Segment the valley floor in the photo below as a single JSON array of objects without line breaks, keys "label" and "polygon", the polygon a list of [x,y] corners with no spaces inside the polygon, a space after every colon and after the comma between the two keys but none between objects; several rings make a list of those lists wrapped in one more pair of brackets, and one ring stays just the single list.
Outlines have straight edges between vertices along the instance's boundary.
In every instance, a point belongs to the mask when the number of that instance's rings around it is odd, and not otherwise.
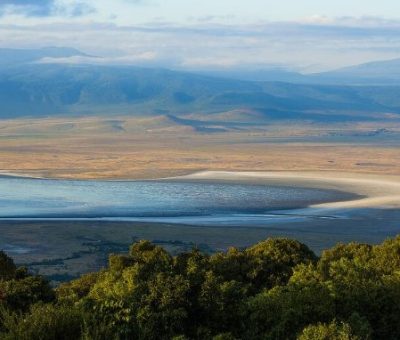
[{"label": "valley floor", "polygon": [[[57,281],[64,280],[82,273],[97,270],[105,265],[108,253],[126,251],[130,243],[139,239],[147,239],[164,246],[175,253],[197,245],[206,251],[223,250],[230,246],[244,247],[271,236],[283,236],[300,240],[318,252],[339,242],[359,242],[378,243],[386,238],[400,233],[400,183],[400,126],[381,123],[330,124],[323,126],[310,123],[268,124],[261,126],[244,126],[204,132],[168,121],[164,117],[107,119],[103,117],[84,118],[20,119],[0,122],[0,169],[3,174],[25,175],[34,177],[80,179],[149,179],[180,176],[200,172],[198,175],[185,178],[192,180],[270,181],[328,188],[357,193],[364,197],[355,201],[309,208],[307,220],[275,222],[248,222],[248,226],[196,226],[133,222],[79,221],[0,221],[0,248],[5,249],[16,261]],[[227,171],[240,173],[228,175]],[[204,170],[222,171],[209,173]]]},{"label": "valley floor", "polygon": [[382,122],[375,123],[331,124],[325,126],[309,123],[273,123],[257,126],[243,126],[239,124],[234,128],[227,128],[222,132],[215,127],[215,132],[203,132],[167,120],[163,117],[124,117],[112,120],[102,117],[83,118],[21,119],[0,122],[0,167],[2,171],[41,177],[92,179],[96,178],[113,179],[148,179],[183,175],[204,170],[235,171],[345,171],[350,172],[400,175],[400,126]]},{"label": "valley floor", "polygon": [[232,246],[245,247],[269,237],[286,237],[299,240],[318,253],[340,242],[348,243],[354,241],[375,244],[400,233],[400,211],[396,209],[375,209],[355,209],[330,218],[311,218],[294,221],[290,219],[285,222],[248,222],[248,226],[196,226],[156,223],[95,221],[0,221],[0,246],[19,263],[27,265],[31,270],[47,276],[54,281],[63,281],[84,273],[98,270],[106,265],[108,253],[126,252],[132,242],[142,239],[150,240],[174,253],[190,250],[194,245],[207,252],[223,251]]},{"label": "valley floor", "polygon": [[183,222],[171,223],[148,223],[126,219],[121,221],[89,220],[0,220],[0,248],[6,250],[18,263],[27,265],[30,269],[47,276],[56,282],[78,276],[83,273],[99,270],[106,264],[108,254],[113,253],[126,252],[132,242],[142,239],[146,239],[163,246],[173,253],[190,250],[194,245],[207,252],[226,250],[229,246],[244,247],[270,237],[286,237],[296,239],[306,244],[317,253],[340,242],[348,243],[352,241],[375,244],[400,233],[400,180],[398,176],[325,172],[212,172],[208,171],[170,179],[180,181],[231,181],[252,184],[275,184],[332,189],[355,193],[361,196],[353,200],[313,206],[301,209],[273,211],[263,218],[244,217],[243,221],[235,219],[233,223],[225,223],[205,221],[188,225]]}]

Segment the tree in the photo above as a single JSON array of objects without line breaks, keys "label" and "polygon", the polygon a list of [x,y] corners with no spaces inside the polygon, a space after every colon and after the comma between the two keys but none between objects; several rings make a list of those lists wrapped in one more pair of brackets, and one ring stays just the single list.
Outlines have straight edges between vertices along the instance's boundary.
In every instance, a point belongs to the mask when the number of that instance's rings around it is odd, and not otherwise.
[{"label": "tree", "polygon": [[54,292],[49,284],[49,281],[40,276],[29,276],[20,280],[15,279],[0,282],[0,291],[2,296],[3,304],[12,311],[27,311],[31,305],[40,302],[50,302],[54,300],[55,296]]},{"label": "tree", "polygon": [[137,314],[137,318],[140,338],[145,339],[170,339],[185,332],[188,321],[187,319],[190,306],[189,299],[190,287],[188,281],[180,275],[172,276],[162,273],[158,273],[155,278],[148,283],[148,293],[144,295],[139,303]]},{"label": "tree", "polygon": [[3,280],[8,280],[14,278],[16,273],[16,267],[12,259],[6,255],[6,253],[2,251],[0,251],[0,281]]},{"label": "tree", "polygon": [[168,272],[172,270],[173,262],[172,256],[162,247],[156,246],[147,241],[139,241],[131,246],[129,253],[132,263],[137,263],[140,272],[139,276],[141,280],[147,280],[158,273],[163,272]]},{"label": "tree", "polygon": [[254,246],[247,249],[246,252],[251,258],[252,264],[251,272],[249,273],[253,287],[260,288],[271,288],[277,285],[283,285],[287,283],[293,272],[293,268],[298,264],[315,262],[317,259],[316,255],[305,245],[297,241],[283,238],[279,238],[273,239],[271,238],[259,243]]},{"label": "tree", "polygon": [[251,279],[250,275],[253,269],[254,259],[252,255],[247,252],[239,250],[235,248],[229,248],[225,254],[220,252],[215,254],[210,257],[210,268],[216,275],[221,277],[228,282],[233,280],[238,282],[249,283]]},{"label": "tree", "polygon": [[246,338],[257,339],[294,339],[297,333],[301,331],[304,327],[310,324],[321,321],[325,322],[331,320],[335,315],[335,308],[334,301],[330,294],[329,289],[322,284],[318,283],[301,284],[295,283],[290,283],[286,286],[277,286],[270,290],[267,290],[249,299],[247,323],[246,327],[248,331]]},{"label": "tree", "polygon": [[233,280],[224,280],[222,276],[217,276],[210,270],[207,274],[200,293],[199,300],[202,311],[203,319],[203,326],[209,330],[211,334],[226,333],[230,333],[238,335],[242,330],[243,326],[243,318],[245,311],[245,302],[247,299],[247,286],[240,282]]},{"label": "tree", "polygon": [[389,274],[400,273],[400,236],[393,239],[389,239],[379,245],[374,246],[372,250],[374,257],[374,266],[385,274]]},{"label": "tree", "polygon": [[0,339],[7,339],[122,339],[297,339],[335,339],[339,340],[378,339],[399,339],[400,330],[400,270],[400,237],[375,246],[354,243],[338,245],[324,252],[319,261],[307,247],[296,241],[284,239],[269,239],[245,250],[231,248],[225,253],[220,252],[210,256],[196,249],[173,257],[162,248],[145,241],[133,244],[128,255],[110,255],[108,268],[62,285],[54,291],[43,277],[30,275],[24,267],[17,268],[4,253],[0,255],[3,275],[0,281]]},{"label": "tree", "polygon": [[87,296],[95,284],[98,278],[98,273],[91,273],[82,275],[79,279],[73,280],[69,282],[61,284],[56,290],[57,298],[60,301],[67,302],[71,302],[73,303],[78,301]]},{"label": "tree", "polygon": [[328,324],[320,323],[313,325],[307,326],[301,333],[298,338],[298,340],[367,340],[370,338],[368,329],[358,333],[353,330],[350,324],[342,322],[337,322],[335,320]]}]

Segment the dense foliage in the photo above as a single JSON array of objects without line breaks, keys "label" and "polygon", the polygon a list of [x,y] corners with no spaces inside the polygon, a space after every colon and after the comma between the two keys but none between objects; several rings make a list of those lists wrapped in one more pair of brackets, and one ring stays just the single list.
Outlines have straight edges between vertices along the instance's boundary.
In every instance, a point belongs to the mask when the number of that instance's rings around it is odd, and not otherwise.
[{"label": "dense foliage", "polygon": [[0,251],[0,339],[7,339],[254,339],[399,339],[400,332],[400,236],[375,246],[355,243],[338,245],[324,252],[319,259],[303,244],[289,239],[269,239],[245,250],[231,248],[227,252],[208,255],[195,249],[188,253],[172,256],[162,248],[143,240],[132,245],[128,255],[110,255],[108,268],[62,285],[53,290],[43,277],[29,275],[24,268],[17,268],[9,257]]}]

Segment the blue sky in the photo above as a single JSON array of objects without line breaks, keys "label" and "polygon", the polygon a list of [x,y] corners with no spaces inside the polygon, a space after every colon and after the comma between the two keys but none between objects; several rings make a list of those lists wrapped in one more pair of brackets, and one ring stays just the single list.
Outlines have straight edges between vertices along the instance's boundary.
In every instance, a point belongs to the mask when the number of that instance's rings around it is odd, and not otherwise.
[{"label": "blue sky", "polygon": [[[0,0],[0,47],[17,47],[70,46],[101,57],[89,62],[106,63],[122,63],[183,69],[247,68],[252,69],[275,67],[283,67],[304,72],[312,72],[381,59],[390,59],[400,57],[400,1],[387,0],[236,0]],[[67,62],[82,62],[78,58]]]}]

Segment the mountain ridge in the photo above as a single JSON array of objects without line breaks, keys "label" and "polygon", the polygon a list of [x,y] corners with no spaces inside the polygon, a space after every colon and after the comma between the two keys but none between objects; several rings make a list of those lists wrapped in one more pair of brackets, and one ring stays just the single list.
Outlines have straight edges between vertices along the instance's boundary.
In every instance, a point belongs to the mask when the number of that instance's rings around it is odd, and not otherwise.
[{"label": "mountain ridge", "polygon": [[[0,67],[0,118],[35,117],[58,115],[76,115],[80,116],[97,114],[114,116],[119,115],[168,115],[184,119],[188,114],[197,113],[207,115],[240,109],[259,113],[250,117],[248,123],[257,123],[257,119],[283,120],[338,121],[371,120],[384,119],[388,113],[397,117],[400,113],[400,85],[384,86],[360,86],[312,82],[249,81],[159,68],[147,68],[132,66],[44,63],[24,61],[18,62],[9,67]],[[69,54],[85,54],[75,49],[54,47],[35,50],[29,50],[28,57],[32,59],[51,55],[62,58]],[[0,63],[5,54],[5,49],[0,49]]]},{"label": "mountain ridge", "polygon": [[24,116],[43,116],[57,114],[94,114],[98,113],[111,114],[134,114],[138,112],[150,114],[184,114],[199,111],[206,113],[219,112],[240,108],[256,110],[263,112],[275,112],[273,115],[277,118],[276,112],[301,118],[302,114],[308,117],[329,113],[340,115],[361,112],[368,114],[383,112],[400,113],[400,87],[390,87],[391,92],[385,87],[362,87],[331,85],[297,84],[278,82],[254,82],[224,79],[162,69],[151,69],[123,66],[66,65],[50,64],[32,64],[8,69],[0,73],[0,99],[2,103],[0,117],[5,118]]}]

